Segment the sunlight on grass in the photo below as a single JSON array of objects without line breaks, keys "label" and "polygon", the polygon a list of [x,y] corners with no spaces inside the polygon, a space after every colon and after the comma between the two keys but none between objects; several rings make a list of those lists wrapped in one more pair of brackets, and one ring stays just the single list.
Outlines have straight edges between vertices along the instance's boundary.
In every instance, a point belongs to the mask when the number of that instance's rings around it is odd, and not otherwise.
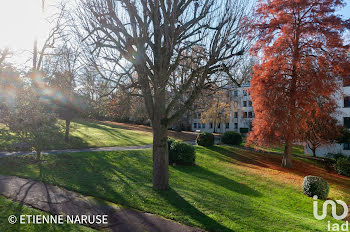
[{"label": "sunlight on grass", "polygon": [[[66,143],[62,135],[61,139],[57,140],[55,144],[48,144],[46,149],[59,149],[76,148],[99,147],[122,146],[131,146],[151,144],[153,140],[151,133],[147,132],[132,130],[123,129],[116,126],[106,125],[101,123],[84,121],[77,120],[77,121],[71,123],[70,142]],[[20,141],[17,137],[12,134],[8,137],[0,134],[0,150],[12,150],[12,144]],[[63,124],[63,121],[58,122]],[[0,124],[0,127],[5,127]]]},{"label": "sunlight on grass", "polygon": [[[250,153],[241,149],[219,146],[211,148],[196,147],[197,155],[197,166],[186,167],[182,166],[170,167],[170,191],[159,192],[152,190],[152,161],[151,150],[114,152],[79,153],[44,156],[46,162],[41,164],[33,163],[31,156],[3,158],[0,163],[0,173],[6,175],[15,175],[39,180],[102,199],[148,212],[154,213],[193,226],[197,226],[210,231],[277,231],[282,228],[286,231],[324,231],[327,225],[326,221],[319,221],[314,219],[312,211],[312,199],[303,195],[301,187],[294,184],[292,180],[281,181],[270,176],[260,174],[254,170],[259,169],[259,163],[250,163],[243,158]],[[349,199],[346,192],[350,192],[348,188],[338,189],[334,195],[334,188],[338,188],[338,184],[331,184],[332,189],[331,196],[341,196]],[[332,217],[326,219],[335,222]]]}]

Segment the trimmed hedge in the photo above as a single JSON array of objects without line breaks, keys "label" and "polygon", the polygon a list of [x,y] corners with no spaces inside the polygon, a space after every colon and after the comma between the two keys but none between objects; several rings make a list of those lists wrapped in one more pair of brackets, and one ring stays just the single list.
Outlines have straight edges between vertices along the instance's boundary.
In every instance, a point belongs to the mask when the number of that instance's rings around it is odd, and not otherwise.
[{"label": "trimmed hedge", "polygon": [[173,141],[170,146],[169,153],[169,164],[173,164],[188,165],[194,165],[196,157],[195,152],[194,146],[181,141]]},{"label": "trimmed hedge", "polygon": [[199,134],[198,135],[196,141],[198,145],[206,147],[213,146],[214,144],[214,135],[211,133],[207,132],[203,132]]},{"label": "trimmed hedge", "polygon": [[243,140],[241,134],[238,133],[233,131],[227,131],[222,135],[221,140],[224,144],[235,145],[239,145],[241,144]]},{"label": "trimmed hedge", "polygon": [[349,158],[341,157],[342,158],[338,158],[336,164],[336,169],[338,173],[338,174],[346,176],[349,176],[350,178],[350,160]]},{"label": "trimmed hedge", "polygon": [[310,196],[308,197],[318,196],[318,199],[325,199],[328,197],[329,191],[329,186],[327,181],[320,177],[316,176],[307,176],[304,178],[303,185],[303,191],[305,195]]}]

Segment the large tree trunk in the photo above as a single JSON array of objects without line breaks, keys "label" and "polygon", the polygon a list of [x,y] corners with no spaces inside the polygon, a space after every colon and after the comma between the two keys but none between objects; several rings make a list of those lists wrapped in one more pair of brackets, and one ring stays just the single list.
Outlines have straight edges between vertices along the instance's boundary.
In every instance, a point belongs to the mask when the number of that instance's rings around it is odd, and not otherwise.
[{"label": "large tree trunk", "polygon": [[152,122],[153,134],[153,188],[157,190],[165,190],[169,188],[169,184],[168,179],[169,179],[168,168],[169,159],[168,155],[167,136],[167,126],[161,124],[160,120]]},{"label": "large tree trunk", "polygon": [[154,95],[153,120],[152,119],[153,139],[153,188],[156,190],[165,190],[169,188],[169,175],[168,171],[169,159],[168,155],[167,132],[168,134],[167,126],[167,122],[165,110],[166,110],[166,103],[165,88],[159,88]]},{"label": "large tree trunk", "polygon": [[291,168],[292,168],[292,149],[293,143],[292,139],[287,139],[285,146],[283,158],[282,163],[282,167]]},{"label": "large tree trunk", "polygon": [[39,161],[41,157],[41,150],[36,150],[36,160]]},{"label": "large tree trunk", "polygon": [[70,125],[71,121],[72,120],[66,120],[65,136],[65,141],[68,142],[69,142]]}]

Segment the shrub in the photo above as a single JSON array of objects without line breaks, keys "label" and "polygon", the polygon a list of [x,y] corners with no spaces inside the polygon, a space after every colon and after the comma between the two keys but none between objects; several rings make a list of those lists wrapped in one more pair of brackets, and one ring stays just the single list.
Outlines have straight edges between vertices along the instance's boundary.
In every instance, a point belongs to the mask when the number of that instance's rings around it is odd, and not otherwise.
[{"label": "shrub", "polygon": [[206,147],[213,146],[214,144],[214,135],[211,133],[207,132],[203,132],[198,135],[196,140],[198,145]]},{"label": "shrub", "polygon": [[328,197],[329,191],[329,186],[327,181],[320,177],[314,176],[307,176],[304,178],[303,185],[303,190],[304,194],[310,197],[317,195],[319,199],[325,199]]},{"label": "shrub", "polygon": [[176,139],[170,138],[168,136],[167,144],[168,142],[168,151],[170,151],[171,144],[176,141],[174,140]]},{"label": "shrub", "polygon": [[14,104],[2,111],[0,116],[3,120],[3,122],[7,127],[9,131],[17,136],[19,141],[23,146],[25,143],[28,148],[33,148],[36,152],[38,161],[40,159],[41,153],[44,149],[47,149],[50,145],[55,143],[62,135],[61,127],[57,125],[57,116],[53,113],[46,109],[44,104],[38,99],[38,95],[27,89],[24,91],[19,93]]},{"label": "shrub", "polygon": [[349,158],[341,157],[342,158],[338,158],[336,164],[336,169],[339,175],[340,174],[345,176],[349,176],[350,178],[350,160]]},{"label": "shrub", "polygon": [[243,140],[241,134],[238,133],[233,131],[227,131],[222,135],[221,140],[224,144],[236,145],[240,145],[241,144]]},{"label": "shrub", "polygon": [[241,134],[245,134],[249,132],[249,128],[240,128],[240,132]]},{"label": "shrub", "polygon": [[345,158],[346,156],[340,152],[338,153],[328,153],[327,157],[334,158],[332,159],[338,160],[340,158]]},{"label": "shrub", "polygon": [[196,159],[194,146],[191,145],[181,141],[173,141],[171,144],[169,152],[169,162],[170,164],[177,163],[175,164],[189,165],[193,165],[195,162],[195,157]]}]

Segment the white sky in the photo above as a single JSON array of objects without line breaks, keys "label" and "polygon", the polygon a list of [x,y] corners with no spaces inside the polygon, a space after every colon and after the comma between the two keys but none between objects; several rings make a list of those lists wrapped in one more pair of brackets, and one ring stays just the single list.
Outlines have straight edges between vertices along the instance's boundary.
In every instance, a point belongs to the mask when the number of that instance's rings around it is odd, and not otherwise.
[{"label": "white sky", "polygon": [[46,7],[45,12],[42,12],[41,0],[0,0],[0,49],[7,47],[9,48],[15,53],[13,57],[14,58],[13,62],[20,63],[24,63],[30,56],[28,51],[32,51],[34,39],[38,38],[40,47],[40,41],[45,39],[47,37],[50,27],[49,23],[45,19],[53,10],[52,4],[58,1],[54,0],[46,0]]}]

